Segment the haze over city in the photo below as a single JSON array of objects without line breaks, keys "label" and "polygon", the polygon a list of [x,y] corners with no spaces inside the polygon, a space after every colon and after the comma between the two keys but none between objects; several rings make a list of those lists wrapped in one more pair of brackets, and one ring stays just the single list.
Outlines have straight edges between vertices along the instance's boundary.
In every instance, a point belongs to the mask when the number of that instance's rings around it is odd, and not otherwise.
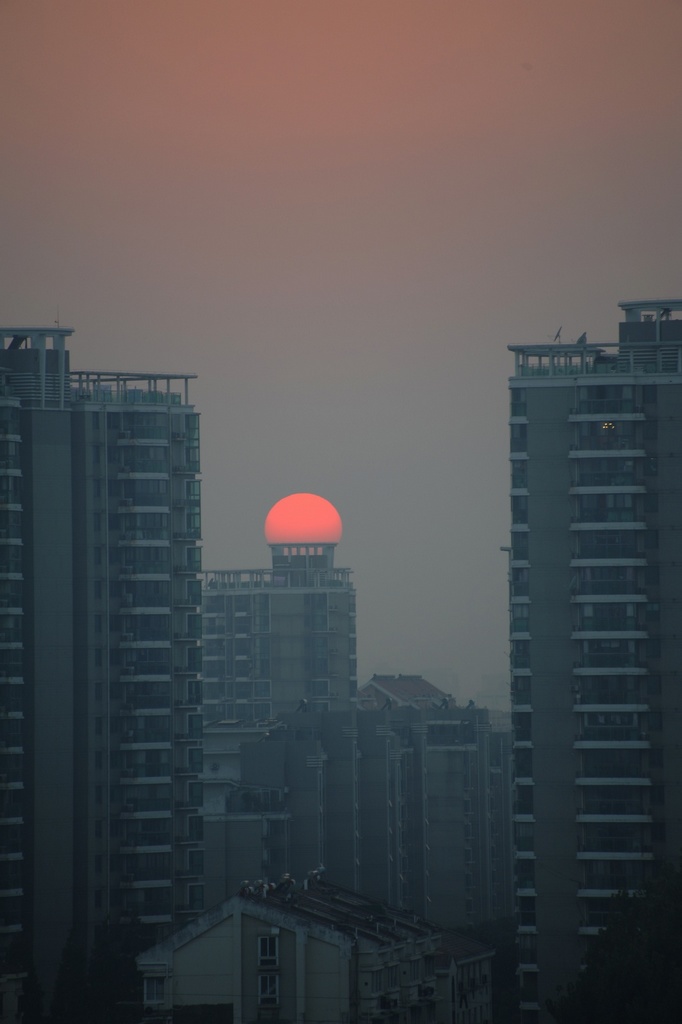
[{"label": "haze over city", "polygon": [[509,343],[575,339],[586,330],[590,342],[615,338],[619,299],[680,295],[680,189],[682,84],[679,76],[680,2],[503,0],[474,4],[435,0],[192,0],[0,0],[4,84],[0,93],[0,323],[75,327],[71,348],[75,368],[196,372],[192,398],[202,414],[204,567],[263,567],[270,561],[262,526],[270,506],[288,492],[313,491],[335,503],[345,523],[336,563],[352,567],[358,594],[359,683],[375,672],[419,672],[460,699],[504,704],[507,666],[506,544],[508,539],[507,378],[512,369]]}]

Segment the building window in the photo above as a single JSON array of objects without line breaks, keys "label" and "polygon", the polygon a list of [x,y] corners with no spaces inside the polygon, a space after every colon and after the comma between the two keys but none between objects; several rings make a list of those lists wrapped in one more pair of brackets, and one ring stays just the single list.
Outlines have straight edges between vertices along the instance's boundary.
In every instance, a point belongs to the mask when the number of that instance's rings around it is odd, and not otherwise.
[{"label": "building window", "polygon": [[279,962],[279,952],[278,948],[279,938],[277,935],[258,936],[258,963],[259,967],[277,967]]},{"label": "building window", "polygon": [[511,436],[510,443],[510,450],[513,452],[525,452],[527,449],[527,424],[512,424],[510,431]]},{"label": "building window", "polygon": [[164,998],[164,983],[165,979],[162,977],[146,977],[144,980],[144,1003],[162,1003]]},{"label": "building window", "polygon": [[511,540],[512,550],[512,559],[518,561],[524,561],[528,560],[529,552],[529,536],[527,532],[513,532]]},{"label": "building window", "polygon": [[528,523],[528,497],[524,495],[516,495],[511,498],[512,519],[512,523],[516,525]]},{"label": "building window", "polygon": [[258,976],[258,1002],[259,1006],[274,1006],[279,1004],[279,976],[275,974],[262,974]]},{"label": "building window", "polygon": [[200,911],[204,909],[204,886],[200,884],[188,885],[188,899],[190,910],[195,911]]}]

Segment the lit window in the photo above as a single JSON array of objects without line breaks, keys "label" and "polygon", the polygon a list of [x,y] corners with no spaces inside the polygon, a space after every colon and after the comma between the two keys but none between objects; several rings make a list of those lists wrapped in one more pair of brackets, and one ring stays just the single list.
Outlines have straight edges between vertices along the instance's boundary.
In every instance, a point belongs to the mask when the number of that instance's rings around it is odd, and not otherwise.
[{"label": "lit window", "polygon": [[279,1004],[279,976],[275,974],[262,974],[258,976],[258,1000],[259,1006],[274,1006]]}]

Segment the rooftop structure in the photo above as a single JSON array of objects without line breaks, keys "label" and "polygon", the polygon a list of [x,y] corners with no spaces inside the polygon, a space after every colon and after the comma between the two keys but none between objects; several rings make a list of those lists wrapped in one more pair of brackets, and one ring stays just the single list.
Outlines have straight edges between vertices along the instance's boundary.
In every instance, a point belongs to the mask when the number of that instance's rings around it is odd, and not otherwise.
[{"label": "rooftop structure", "polygon": [[358,705],[366,709],[407,706],[425,709],[439,708],[446,709],[455,703],[449,695],[419,675],[375,675],[358,690]]}]

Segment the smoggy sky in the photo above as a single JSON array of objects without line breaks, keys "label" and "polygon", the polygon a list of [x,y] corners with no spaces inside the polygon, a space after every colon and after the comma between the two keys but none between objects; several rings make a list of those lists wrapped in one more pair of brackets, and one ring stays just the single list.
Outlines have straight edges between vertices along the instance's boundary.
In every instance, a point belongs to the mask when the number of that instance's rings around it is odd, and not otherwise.
[{"label": "smoggy sky", "polygon": [[197,372],[193,397],[202,413],[205,568],[257,567],[269,564],[262,523],[272,503],[292,491],[317,491],[337,505],[345,524],[336,564],[352,566],[358,593],[359,679],[377,672],[418,672],[461,697],[503,701],[507,663],[506,560],[498,548],[508,542],[507,377],[513,368],[508,343],[545,342],[563,325],[562,338],[614,339],[620,299],[681,295],[682,3],[671,0],[16,0],[0,0],[0,323],[73,325],[72,365],[85,368]]}]

